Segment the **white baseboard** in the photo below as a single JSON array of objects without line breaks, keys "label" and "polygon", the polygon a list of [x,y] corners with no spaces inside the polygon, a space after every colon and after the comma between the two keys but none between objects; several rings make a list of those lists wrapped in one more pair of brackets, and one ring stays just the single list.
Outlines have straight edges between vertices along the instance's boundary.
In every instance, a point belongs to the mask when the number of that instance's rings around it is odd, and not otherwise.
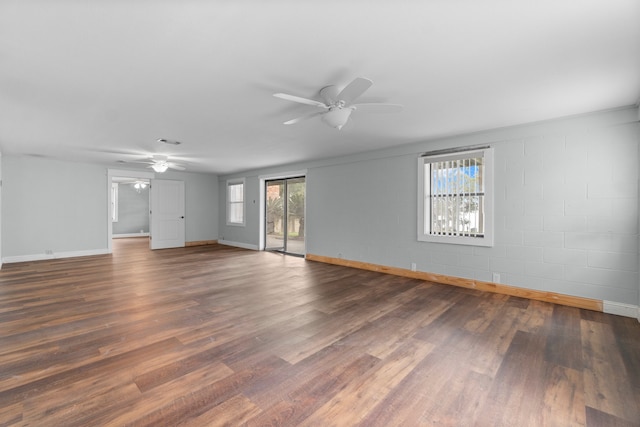
[{"label": "white baseboard", "polygon": [[640,322],[640,307],[636,305],[627,304],[609,301],[604,300],[603,303],[603,312],[605,313],[628,317],[637,318]]},{"label": "white baseboard", "polygon": [[218,240],[218,243],[224,245],[232,246],[246,249],[255,250],[259,250],[258,246],[256,245],[249,244],[243,243],[224,240]]},{"label": "white baseboard", "polygon": [[51,254],[37,254],[14,256],[4,257],[2,260],[3,263],[11,263],[35,261],[56,259],[63,258],[82,257],[87,256],[102,255],[110,253],[108,249],[96,249],[92,250],[60,252],[55,252]]},{"label": "white baseboard", "polygon": [[122,238],[141,237],[148,237],[149,235],[148,231],[147,233],[132,233],[116,234],[112,235],[112,238],[116,239],[118,238]]}]

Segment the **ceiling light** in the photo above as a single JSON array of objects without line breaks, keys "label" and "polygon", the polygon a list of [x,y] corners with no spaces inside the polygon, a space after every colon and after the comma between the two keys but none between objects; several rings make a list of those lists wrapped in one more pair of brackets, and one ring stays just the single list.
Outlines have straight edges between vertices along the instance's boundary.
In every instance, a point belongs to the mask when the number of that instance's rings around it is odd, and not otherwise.
[{"label": "ceiling light", "polygon": [[166,171],[168,168],[168,163],[165,161],[160,161],[158,162],[157,162],[152,165],[151,166],[154,171],[158,173],[162,173]]},{"label": "ceiling light", "polygon": [[333,107],[326,113],[322,115],[322,120],[330,126],[339,130],[345,125],[349,118],[353,110],[352,108]]},{"label": "ceiling light", "polygon": [[148,184],[147,183],[142,181],[139,181],[134,184],[133,185],[134,189],[139,193],[141,193],[142,190],[146,188]]}]

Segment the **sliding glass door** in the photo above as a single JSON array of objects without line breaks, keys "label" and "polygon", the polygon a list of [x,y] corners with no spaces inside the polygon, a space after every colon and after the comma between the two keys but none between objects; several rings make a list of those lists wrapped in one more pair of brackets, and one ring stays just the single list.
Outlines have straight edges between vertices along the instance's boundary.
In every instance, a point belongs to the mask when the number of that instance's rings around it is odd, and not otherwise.
[{"label": "sliding glass door", "polygon": [[305,177],[281,179],[265,181],[265,249],[297,255],[305,255],[305,230],[304,219],[305,211]]}]

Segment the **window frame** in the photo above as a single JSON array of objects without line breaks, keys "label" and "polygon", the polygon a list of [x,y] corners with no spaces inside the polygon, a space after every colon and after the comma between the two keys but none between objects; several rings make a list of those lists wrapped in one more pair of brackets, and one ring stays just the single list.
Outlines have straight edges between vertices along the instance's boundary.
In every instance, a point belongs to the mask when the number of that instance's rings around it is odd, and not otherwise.
[{"label": "window frame", "polygon": [[[238,179],[230,179],[226,181],[226,224],[233,226],[245,226],[246,222],[246,185],[245,178],[240,178]],[[231,206],[236,203],[242,205],[242,221],[232,221],[231,216]],[[231,201],[231,186],[242,185],[242,201]]]},{"label": "window frame", "polygon": [[[437,243],[490,247],[494,245],[494,153],[492,147],[472,148],[458,149],[423,154],[417,159],[418,169],[418,203],[417,236],[418,241]],[[431,221],[424,217],[430,212],[427,201],[430,197],[430,184],[426,183],[425,166],[438,160],[454,156],[463,156],[467,158],[477,157],[478,152],[482,154],[484,166],[483,176],[484,186],[484,236],[454,236],[432,235],[429,229]]]},{"label": "window frame", "polygon": [[119,205],[118,201],[119,197],[119,183],[115,182],[112,182],[111,189],[111,223],[117,223],[119,219]]}]

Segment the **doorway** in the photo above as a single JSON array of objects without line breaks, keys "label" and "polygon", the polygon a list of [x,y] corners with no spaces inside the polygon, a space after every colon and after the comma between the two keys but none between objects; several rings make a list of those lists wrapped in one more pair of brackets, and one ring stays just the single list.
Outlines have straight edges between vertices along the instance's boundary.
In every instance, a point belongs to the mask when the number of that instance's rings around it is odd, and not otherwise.
[{"label": "doorway", "polygon": [[[132,184],[135,190],[135,183],[140,182],[150,183],[157,187],[157,191],[148,186],[149,208],[154,203],[158,204],[155,217],[150,214],[151,209],[147,209],[147,214],[149,219],[148,232],[140,232],[140,228],[133,229],[139,231],[128,235],[117,232],[118,237],[145,237],[148,247],[155,249],[169,247],[185,247],[185,199],[184,182],[180,180],[177,189],[170,185],[173,181],[168,182],[164,180],[156,180],[153,172],[127,170],[107,169],[107,199],[108,213],[106,217],[107,221],[107,235],[108,253],[112,253],[114,232],[113,228],[114,210],[114,204],[118,201],[113,189],[115,184],[124,181]],[[155,236],[160,245],[154,248],[151,242]],[[172,216],[168,222],[165,214]]]},{"label": "doorway", "polygon": [[300,256],[305,256],[305,216],[306,182],[305,176],[288,178],[268,180],[265,181],[265,192],[264,196],[265,204],[264,214],[265,250],[274,251]]},{"label": "doorway", "polygon": [[112,238],[116,239],[136,237],[149,237],[149,179],[122,177],[112,177],[110,213],[112,222]]}]

